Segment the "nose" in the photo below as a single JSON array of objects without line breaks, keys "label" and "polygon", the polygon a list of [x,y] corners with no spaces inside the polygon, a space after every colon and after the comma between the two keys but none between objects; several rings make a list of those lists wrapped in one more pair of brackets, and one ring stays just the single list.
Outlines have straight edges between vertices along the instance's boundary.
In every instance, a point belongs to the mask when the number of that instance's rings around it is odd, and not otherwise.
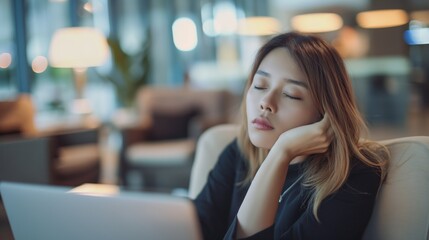
[{"label": "nose", "polygon": [[263,111],[267,111],[271,113],[277,112],[276,111],[276,106],[275,102],[274,95],[273,93],[268,93],[261,99],[260,104],[260,109]]}]

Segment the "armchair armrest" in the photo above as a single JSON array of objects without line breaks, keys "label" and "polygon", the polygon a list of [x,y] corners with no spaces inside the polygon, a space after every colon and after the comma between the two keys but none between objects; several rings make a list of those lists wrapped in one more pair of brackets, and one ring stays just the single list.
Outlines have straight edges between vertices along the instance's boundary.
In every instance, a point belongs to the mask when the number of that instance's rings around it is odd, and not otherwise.
[{"label": "armchair armrest", "polygon": [[99,137],[100,127],[95,128],[81,129],[78,130],[62,132],[50,135],[50,145],[52,149],[52,153],[53,157],[52,161],[53,177],[53,184],[60,185],[77,186],[87,182],[98,182],[101,163],[101,155],[99,143]]},{"label": "armchair armrest", "polygon": [[4,136],[0,139],[0,180],[18,181],[59,185],[63,185],[76,186],[86,182],[97,182],[99,176],[101,159],[101,155],[99,147],[99,128],[78,129],[63,131],[52,131],[40,133],[31,137],[17,134]]},{"label": "armchair armrest", "polygon": [[122,146],[128,146],[135,143],[143,141],[148,138],[148,136],[150,132],[150,128],[146,127],[139,126],[135,126],[131,127],[129,126],[126,128],[119,129],[119,134],[120,132],[122,142]]}]

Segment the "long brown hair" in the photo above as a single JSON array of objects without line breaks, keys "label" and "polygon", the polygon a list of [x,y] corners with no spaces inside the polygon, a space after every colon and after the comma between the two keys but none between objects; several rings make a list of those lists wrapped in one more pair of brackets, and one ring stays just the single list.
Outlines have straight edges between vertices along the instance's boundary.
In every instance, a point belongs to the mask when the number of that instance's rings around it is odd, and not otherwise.
[{"label": "long brown hair", "polygon": [[254,76],[265,56],[276,48],[287,48],[308,80],[309,91],[317,110],[321,113],[328,113],[330,117],[330,123],[334,133],[334,138],[327,152],[310,156],[305,164],[304,177],[304,185],[312,189],[311,201],[313,206],[313,213],[318,220],[317,210],[323,199],[335,192],[346,182],[351,168],[351,160],[356,159],[368,165],[379,169],[382,179],[385,177],[389,154],[387,148],[373,141],[361,141],[362,133],[368,129],[357,108],[350,80],[345,68],[343,61],[338,53],[334,48],[318,37],[291,32],[275,36],[259,49],[247,82],[241,108],[242,118],[238,142],[241,150],[248,162],[248,171],[243,183],[250,183],[269,151],[252,145],[248,136],[246,106],[245,98]]}]

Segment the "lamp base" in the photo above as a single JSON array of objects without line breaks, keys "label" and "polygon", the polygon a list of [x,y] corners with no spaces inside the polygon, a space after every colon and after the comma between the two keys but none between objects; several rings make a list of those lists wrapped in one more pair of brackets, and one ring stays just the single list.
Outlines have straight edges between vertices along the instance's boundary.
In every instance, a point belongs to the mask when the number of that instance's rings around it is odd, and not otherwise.
[{"label": "lamp base", "polygon": [[92,108],[90,103],[87,99],[81,98],[77,98],[79,99],[75,99],[72,104],[71,110],[74,114],[78,114],[82,115],[87,114],[91,114],[92,112]]}]

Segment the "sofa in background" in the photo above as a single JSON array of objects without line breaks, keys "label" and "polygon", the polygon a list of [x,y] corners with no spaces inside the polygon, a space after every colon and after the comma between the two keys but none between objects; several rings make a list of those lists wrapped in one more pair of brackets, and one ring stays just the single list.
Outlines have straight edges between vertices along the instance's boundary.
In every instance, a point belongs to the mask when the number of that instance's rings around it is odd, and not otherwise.
[{"label": "sofa in background", "polygon": [[121,126],[122,145],[120,153],[120,174],[121,184],[126,186],[137,185],[137,188],[144,187],[148,189],[162,188],[164,189],[187,188],[189,181],[189,177],[197,139],[204,130],[212,126],[233,121],[239,106],[238,98],[226,90],[204,90],[185,87],[177,88],[149,86],[141,88],[136,97],[137,122],[127,126]]}]

